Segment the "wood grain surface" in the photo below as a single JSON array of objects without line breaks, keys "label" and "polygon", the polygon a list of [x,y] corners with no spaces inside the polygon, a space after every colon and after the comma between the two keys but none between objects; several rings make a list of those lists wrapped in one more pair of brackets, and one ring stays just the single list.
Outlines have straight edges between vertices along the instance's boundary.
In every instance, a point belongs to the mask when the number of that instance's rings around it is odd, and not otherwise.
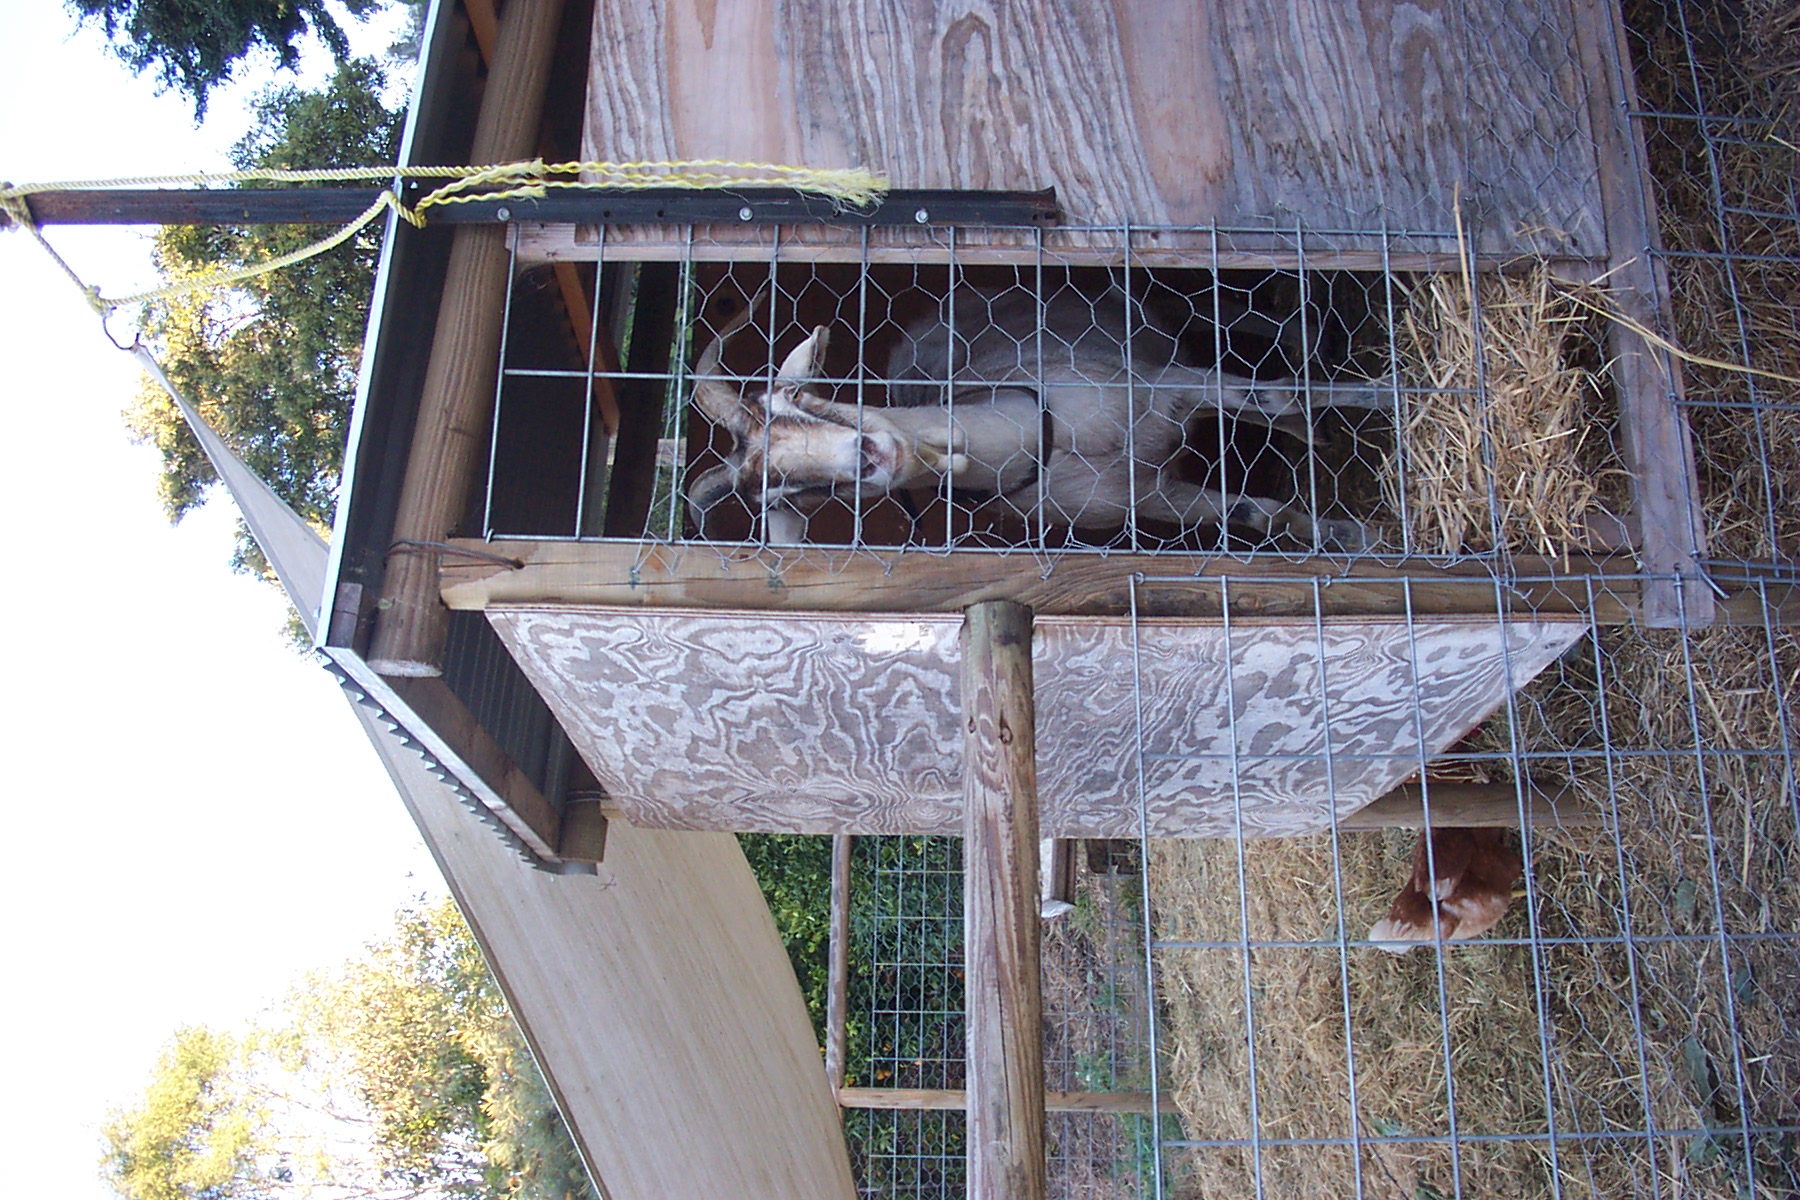
[{"label": "wood grain surface", "polygon": [[1047,1191],[1040,907],[1038,896],[1038,811],[1031,610],[1010,600],[972,605],[965,615],[960,639],[963,734],[963,848],[968,1200],[1042,1200]]},{"label": "wood grain surface", "polygon": [[667,1200],[674,1197],[731,1197],[735,1200],[850,1200],[855,1190],[835,1105],[820,1068],[816,1042],[795,977],[751,870],[732,836],[675,833],[615,826],[594,876],[563,876],[533,870],[494,836],[383,722],[352,704],[492,966],[602,1194],[612,1200]]},{"label": "wood grain surface", "polygon": [[[1227,595],[1234,616],[1388,615],[1589,614],[1600,624],[1629,623],[1635,615],[1638,580],[1630,558],[1513,559],[1508,587],[1496,589],[1492,565],[1478,561],[1448,566],[1415,560],[1244,559],[1201,553],[1092,553],[851,551],[815,546],[774,548],[559,540],[461,539],[440,566],[444,604],[458,610],[539,605],[883,613],[914,612],[954,613],[982,600],[1008,598],[1030,605],[1037,614],[1120,616],[1130,613],[1134,575],[1140,615],[1218,616]],[[1760,624],[1763,610],[1761,589],[1747,589],[1735,599],[1736,618]],[[1790,586],[1772,579],[1769,595],[1786,620],[1800,618]]]},{"label": "wood grain surface", "polygon": [[584,155],[599,159],[723,158],[827,167],[870,165],[904,188],[1056,188],[1072,225],[1251,223],[1342,229],[1453,229],[1458,202],[1480,250],[1599,257],[1606,246],[1583,80],[1568,1],[1380,0],[1353,6],[1333,0],[1226,0],[1204,6],[1157,0],[853,0],[822,6],[791,0],[603,0],[596,6]]},{"label": "wood grain surface", "polygon": [[[368,660],[384,675],[430,678],[439,674],[448,625],[435,585],[439,555],[427,546],[447,536],[463,513],[486,442],[485,431],[493,404],[503,313],[510,277],[507,248],[502,229],[469,226],[456,228],[392,534],[393,543],[411,543],[406,552],[389,556]],[[534,146],[563,5],[562,0],[514,0],[499,22],[494,53],[468,160],[473,164],[512,162],[527,156]]]},{"label": "wood grain surface", "polygon": [[[830,833],[959,833],[962,795],[958,618],[751,614],[547,607],[489,609],[489,618],[629,822],[656,827]],[[1417,772],[1580,638],[1583,621],[1329,618],[1318,631],[1312,621],[1140,621],[1136,676],[1141,683],[1147,814],[1154,835],[1275,836],[1311,834],[1362,808]],[[1138,703],[1129,620],[1038,617],[1034,645],[1041,836],[1134,837],[1139,828],[1135,757]]]}]

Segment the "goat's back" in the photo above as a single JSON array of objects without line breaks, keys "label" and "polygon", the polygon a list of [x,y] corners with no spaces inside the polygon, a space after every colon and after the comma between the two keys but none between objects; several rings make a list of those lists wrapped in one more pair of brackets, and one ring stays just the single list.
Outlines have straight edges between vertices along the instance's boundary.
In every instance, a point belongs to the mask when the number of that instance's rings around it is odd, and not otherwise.
[{"label": "goat's back", "polygon": [[[1096,295],[1064,286],[1040,302],[1037,296],[1025,288],[993,289],[960,287],[933,312],[911,323],[888,355],[887,373],[889,404],[911,408],[942,404],[950,391],[1078,377],[1099,382],[1114,379],[1127,363],[1128,297],[1116,286]],[[1129,361],[1140,371],[1166,366],[1178,360],[1178,345],[1141,304],[1130,302]]]}]

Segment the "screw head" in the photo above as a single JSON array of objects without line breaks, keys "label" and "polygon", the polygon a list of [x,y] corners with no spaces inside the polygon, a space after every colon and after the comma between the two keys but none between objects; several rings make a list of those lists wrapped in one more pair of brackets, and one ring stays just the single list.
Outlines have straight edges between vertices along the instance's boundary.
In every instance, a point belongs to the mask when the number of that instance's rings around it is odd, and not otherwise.
[{"label": "screw head", "polygon": [[506,222],[510,220],[512,215],[510,208],[503,206],[496,210],[495,216],[498,221],[502,222]]},{"label": "screw head", "polygon": [[748,205],[741,207],[738,211],[738,216],[741,221],[747,222],[753,219],[753,209]]},{"label": "screw head", "polygon": [[914,212],[914,221],[922,225],[928,223],[929,219],[929,214],[926,208],[921,207]]}]

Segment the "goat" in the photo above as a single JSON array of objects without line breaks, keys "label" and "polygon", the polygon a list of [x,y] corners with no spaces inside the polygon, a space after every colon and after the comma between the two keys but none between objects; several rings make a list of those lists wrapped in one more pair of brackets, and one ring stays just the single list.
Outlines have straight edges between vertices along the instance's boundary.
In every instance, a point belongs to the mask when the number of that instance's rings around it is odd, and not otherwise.
[{"label": "goat", "polygon": [[[1182,445],[1184,427],[1199,410],[1216,407],[1257,423],[1305,432],[1306,396],[1294,386],[1254,382],[1182,363],[1178,339],[1144,315],[1132,321],[1127,298],[1116,288],[1096,298],[1065,288],[1043,304],[1020,289],[996,294],[961,286],[931,314],[911,325],[888,359],[888,407],[860,406],[829,401],[807,382],[824,359],[829,330],[821,325],[783,360],[770,389],[743,394],[716,374],[723,345],[750,321],[761,293],[705,348],[695,369],[694,403],[708,418],[732,432],[735,444],[725,463],[701,474],[687,491],[690,508],[703,535],[707,510],[733,492],[763,513],[770,541],[792,543],[804,536],[806,511],[834,495],[854,491],[868,498],[922,486],[950,485],[1005,497],[1017,510],[1085,530],[1121,528],[1131,516],[1181,525],[1231,522],[1269,537],[1285,532],[1303,541],[1351,551],[1368,545],[1368,533],[1358,521],[1315,518],[1299,504],[1224,494],[1177,478],[1168,470]],[[1386,408],[1381,381],[1327,390],[1326,405]]]}]

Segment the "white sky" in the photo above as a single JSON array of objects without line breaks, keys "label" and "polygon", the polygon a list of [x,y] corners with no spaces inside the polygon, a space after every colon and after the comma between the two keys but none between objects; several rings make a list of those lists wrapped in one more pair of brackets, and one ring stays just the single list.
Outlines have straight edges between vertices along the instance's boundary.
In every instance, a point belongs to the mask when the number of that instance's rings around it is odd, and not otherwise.
[{"label": "white sky", "polygon": [[[0,1162],[29,1163],[32,1194],[79,1198],[111,1195],[97,1179],[97,1129],[108,1110],[135,1098],[163,1041],[183,1022],[237,1026],[306,970],[333,964],[384,931],[397,906],[444,887],[334,682],[314,663],[291,652],[282,641],[283,607],[271,589],[228,571],[234,513],[223,494],[175,530],[164,522],[155,494],[155,452],[129,444],[119,416],[139,385],[135,365],[106,341],[89,309],[28,236],[0,232],[0,358],[7,366],[0,504],[14,533],[0,583],[6,688],[0,740],[7,772],[0,886],[9,950],[0,1013],[7,1036],[7,1086],[0,1090]],[[0,178],[21,182],[227,169],[225,150],[247,127],[243,103],[273,76],[269,72],[215,95],[205,129],[195,130],[189,104],[134,77],[52,0],[5,0],[0,22]],[[48,235],[87,280],[114,294],[151,282],[148,231],[53,228]]]}]

